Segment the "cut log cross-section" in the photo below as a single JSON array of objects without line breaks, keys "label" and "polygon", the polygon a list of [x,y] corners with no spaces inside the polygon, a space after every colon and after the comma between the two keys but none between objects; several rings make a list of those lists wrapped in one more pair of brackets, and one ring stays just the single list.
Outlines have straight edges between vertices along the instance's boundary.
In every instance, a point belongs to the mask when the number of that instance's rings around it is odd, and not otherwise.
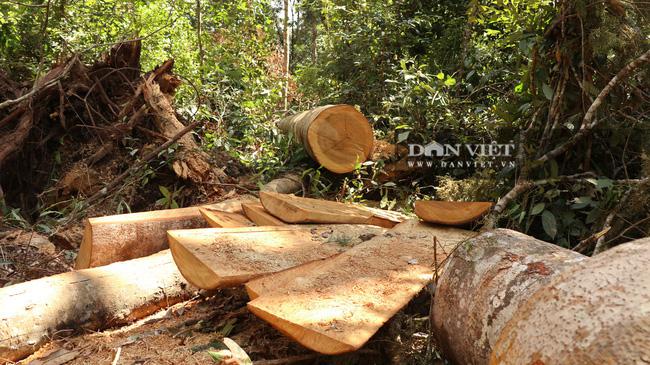
[{"label": "cut log cross-section", "polygon": [[425,221],[430,223],[456,226],[470,223],[476,221],[488,212],[492,205],[492,202],[464,202],[442,201],[415,201],[415,211],[416,215]]},{"label": "cut log cross-section", "polygon": [[166,250],[155,255],[95,268],[69,272],[13,285],[5,288],[0,288],[0,363],[7,361],[15,361],[30,354],[58,334],[66,335],[83,330],[95,330],[125,324],[150,314],[159,309],[190,298],[196,290],[184,280],[174,263],[170,252]]},{"label": "cut log cross-section", "polygon": [[248,218],[258,226],[281,226],[286,225],[286,223],[275,217],[265,210],[261,203],[242,203],[242,207],[245,214]]},{"label": "cut log cross-section", "polygon": [[[329,259],[301,266],[252,281],[247,284],[247,291],[257,298],[248,303],[249,310],[304,346],[318,352],[326,354],[337,354],[358,350],[388,320],[412,299],[433,277],[435,262],[440,263],[454,248],[457,244],[473,236],[474,232],[445,227],[434,227],[408,221],[397,226],[392,230],[354,247],[347,251]],[[434,236],[438,242],[438,247],[434,250]]]},{"label": "cut log cross-section", "polygon": [[185,230],[173,230],[168,232],[169,240],[174,259],[183,276],[192,284],[203,289],[213,289],[240,285],[256,277],[272,273],[313,261],[335,255],[363,241],[368,236],[381,234],[385,231],[378,227],[361,225],[323,225],[317,226],[250,227],[242,228],[221,228]]},{"label": "cut log cross-section", "polygon": [[[99,266],[149,255],[168,248],[166,232],[171,229],[200,228],[209,226],[201,215],[198,207],[183,208],[134,213],[86,219],[84,230],[84,235],[76,262],[75,269],[81,269]],[[241,201],[256,199],[251,196],[244,196],[207,206],[221,211],[232,212],[241,212]]]},{"label": "cut log cross-section", "polygon": [[260,200],[265,210],[282,220],[289,223],[321,223],[326,224],[330,223],[365,224],[377,225],[386,228],[391,228],[406,219],[404,215],[394,212],[364,207],[362,206],[309,198],[297,197],[293,195],[268,192],[260,192]]},{"label": "cut log cross-section", "polygon": [[345,173],[353,171],[357,163],[365,162],[369,157],[373,149],[373,130],[365,116],[350,105],[326,105],[288,117],[280,121],[278,125],[281,130],[293,133],[311,157],[327,169],[336,173]]}]

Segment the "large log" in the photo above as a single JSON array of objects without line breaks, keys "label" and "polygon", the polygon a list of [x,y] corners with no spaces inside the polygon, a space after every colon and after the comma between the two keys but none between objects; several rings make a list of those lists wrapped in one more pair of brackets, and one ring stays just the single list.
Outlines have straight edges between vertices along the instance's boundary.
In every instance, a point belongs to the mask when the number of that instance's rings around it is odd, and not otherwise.
[{"label": "large log", "polygon": [[[320,353],[335,354],[353,351],[361,347],[389,319],[415,296],[433,278],[435,263],[441,263],[457,244],[474,235],[474,232],[451,228],[427,226],[409,221],[399,225],[394,229],[329,259],[317,263],[301,266],[249,282],[246,287],[258,297],[247,304],[250,311],[304,346]],[[439,244],[434,249],[434,237]]]},{"label": "large log", "polygon": [[373,148],[373,131],[367,119],[351,105],[326,105],[282,119],[278,125],[281,130],[292,133],[303,146],[309,155],[326,169],[336,173],[346,173],[354,170],[356,164],[364,162],[369,158]]},{"label": "large log", "polygon": [[[171,229],[198,228],[206,227],[207,223],[200,214],[199,207],[182,208],[90,218],[85,221],[84,234],[79,253],[76,260],[76,269],[81,269],[99,266],[149,255],[168,248],[166,232]],[[241,212],[241,202],[254,199],[252,196],[244,196],[205,206],[227,212]]]},{"label": "large log", "polygon": [[516,310],[538,289],[548,282],[556,275],[565,269],[584,259],[583,255],[511,230],[499,229],[492,231],[488,231],[458,247],[447,261],[437,284],[433,308],[434,332],[438,342],[447,358],[457,364],[470,365],[487,364],[492,348],[499,334]]},{"label": "large log", "polygon": [[125,324],[150,314],[159,309],[190,298],[195,290],[182,277],[174,263],[170,252],[166,250],[155,255],[95,268],[69,272],[26,282],[0,289],[0,361],[15,361],[31,354],[42,345],[58,335],[68,335],[86,330],[97,330]]},{"label": "large log", "polygon": [[270,192],[260,192],[260,199],[264,209],[276,217],[286,222],[293,223],[332,223],[365,224],[377,225],[386,228],[392,228],[397,224],[407,219],[407,217],[399,213],[356,205],[317,199],[298,197],[287,194],[281,194]]},{"label": "large log", "polygon": [[577,264],[558,275],[548,284],[539,290],[526,301],[514,315],[496,341],[490,363],[507,365],[516,364],[582,364],[586,365],[607,364],[647,364],[650,360],[650,237],[621,245]]},{"label": "large log", "polygon": [[333,256],[363,241],[365,236],[382,234],[385,230],[378,227],[363,225],[320,225],[318,226],[246,227],[240,228],[217,228],[182,230],[173,230],[168,232],[171,251],[178,267],[184,277],[195,286],[207,290],[240,285],[254,278],[290,268],[311,261]]},{"label": "large log", "polygon": [[202,207],[199,210],[204,219],[208,222],[209,227],[216,228],[226,228],[243,227],[252,226],[255,224],[242,214],[243,210],[239,212],[228,212],[210,208]]}]

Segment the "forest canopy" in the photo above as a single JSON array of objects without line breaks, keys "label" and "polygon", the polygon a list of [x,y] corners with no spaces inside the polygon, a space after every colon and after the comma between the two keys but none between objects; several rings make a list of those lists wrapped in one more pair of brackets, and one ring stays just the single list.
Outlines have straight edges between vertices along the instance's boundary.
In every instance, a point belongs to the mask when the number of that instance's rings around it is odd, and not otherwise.
[{"label": "forest canopy", "polygon": [[[416,199],[497,201],[490,224],[516,229],[565,247],[591,253],[630,239],[647,236],[650,229],[649,210],[649,80],[650,3],[636,0],[535,1],[513,0],[454,1],[392,0],[264,0],[190,1],[0,0],[0,102],[16,99],[22,91],[29,90],[56,65],[63,65],[74,57],[90,65],[122,41],[140,41],[137,70],[151,71],[173,58],[173,72],[180,82],[173,99],[178,117],[186,126],[196,122],[193,136],[202,150],[230,180],[223,178],[216,185],[175,178],[170,169],[178,149],[172,145],[134,171],[121,188],[102,197],[104,214],[191,205],[240,183],[242,175],[253,185],[298,170],[309,195],[347,201],[379,200],[381,208],[409,210]],[[98,206],[85,201],[111,181],[105,176],[117,176],[156,147],[144,142],[154,133],[145,126],[119,138],[120,147],[108,161],[87,163],[87,158],[112,131],[100,118],[104,110],[72,107],[41,117],[18,150],[0,157],[0,206],[6,225],[31,226],[48,234]],[[352,104],[370,120],[376,139],[400,145],[438,142],[451,145],[503,143],[515,145],[514,165],[413,168],[381,179],[381,172],[391,161],[390,157],[359,164],[352,174],[337,175],[320,168],[275,125],[282,117],[327,104]],[[60,186],[71,171],[82,171],[84,176],[98,175],[89,189]],[[6,144],[16,125],[9,117],[12,110],[8,104],[0,109],[0,140]],[[61,92],[69,100],[75,99],[75,92]],[[51,98],[55,110],[60,104],[59,96]]]}]

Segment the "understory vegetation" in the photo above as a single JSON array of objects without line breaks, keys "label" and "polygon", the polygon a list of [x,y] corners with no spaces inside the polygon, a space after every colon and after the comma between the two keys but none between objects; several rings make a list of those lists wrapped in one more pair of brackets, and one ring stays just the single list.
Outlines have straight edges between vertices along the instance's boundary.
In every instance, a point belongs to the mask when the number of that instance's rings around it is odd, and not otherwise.
[{"label": "understory vegetation", "polygon": [[[176,178],[170,168],[177,149],[173,144],[131,174],[122,187],[102,198],[101,208],[85,201],[111,181],[102,179],[103,169],[90,188],[62,189],[61,180],[73,169],[81,169],[83,177],[92,173],[93,167],[79,164],[73,153],[102,135],[97,123],[81,114],[74,125],[59,125],[59,116],[50,115],[47,124],[33,127],[30,142],[0,160],[0,206],[4,225],[29,227],[50,234],[92,212],[107,214],[190,205],[228,193],[231,187],[243,191],[290,171],[302,173],[307,195],[349,201],[378,201],[382,208],[410,211],[415,199],[498,201],[486,224],[512,228],[584,253],[598,252],[629,239],[648,236],[650,231],[650,144],[650,71],[648,60],[650,37],[650,2],[631,0],[526,1],[522,0],[302,0],[150,1],[128,0],[0,0],[0,81],[8,78],[27,91],[56,64],[61,64],[75,55],[89,65],[119,41],[141,40],[140,69],[149,72],[168,59],[174,59],[173,73],[182,81],[174,96],[174,106],[184,124],[198,122],[193,134],[202,149],[214,158],[214,167],[234,179],[214,186]],[[340,103],[355,105],[370,121],[377,139],[407,147],[407,143],[480,144],[514,144],[513,165],[488,165],[415,167],[383,179],[380,171],[392,162],[389,158],[361,163],[353,174],[335,175],[316,165],[299,145],[275,127],[280,118],[321,105]],[[141,130],[120,140],[122,148],[109,170],[117,176],[155,147],[150,132]],[[0,108],[0,142],[16,126],[3,120],[11,109]],[[15,98],[0,82],[0,103]],[[289,8],[287,27],[283,23],[283,10]]]}]

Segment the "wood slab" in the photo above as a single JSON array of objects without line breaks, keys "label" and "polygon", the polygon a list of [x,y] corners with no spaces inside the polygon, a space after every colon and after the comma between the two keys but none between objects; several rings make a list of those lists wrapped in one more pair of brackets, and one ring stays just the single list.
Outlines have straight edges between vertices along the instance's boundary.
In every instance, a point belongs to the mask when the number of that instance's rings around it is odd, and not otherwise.
[{"label": "wood slab", "polygon": [[235,212],[231,212],[208,208],[200,208],[199,210],[204,219],[207,221],[209,226],[213,228],[224,228],[247,227],[256,225],[250,220],[244,216],[240,206],[239,210]]},{"label": "wood slab", "polygon": [[257,202],[258,203],[242,203],[242,207],[243,211],[247,218],[258,226],[282,226],[288,224],[272,215],[266,211],[261,203]]},{"label": "wood slab", "polygon": [[416,215],[425,221],[430,223],[455,226],[470,223],[476,221],[488,212],[492,206],[492,202],[462,202],[440,201],[415,201],[415,211]]},{"label": "wood slab", "polygon": [[408,219],[406,215],[397,212],[367,207],[355,204],[349,204],[338,202],[318,199],[299,197],[292,195],[269,192],[260,192],[260,199],[264,209],[276,217],[283,221],[291,223],[332,223],[365,224],[377,225],[386,228],[391,228],[397,224]]},{"label": "wood slab", "polygon": [[[311,263],[254,280],[246,284],[247,290],[255,299],[248,303],[249,310],[283,333],[308,348],[324,354],[338,354],[357,350],[366,343],[381,326],[404,306],[432,280],[435,260],[439,265],[452,251],[457,244],[476,235],[475,232],[448,227],[437,227],[411,220],[398,225],[392,230],[373,238],[329,259]],[[434,236],[439,242],[434,254]]]},{"label": "wood slab", "polygon": [[180,272],[192,284],[203,289],[214,289],[239,285],[256,277],[276,272],[308,262],[332,256],[344,251],[375,235],[381,234],[386,231],[380,227],[365,225],[330,225],[306,226],[223,228],[216,228],[185,230],[173,230],[168,232],[171,251]]}]

